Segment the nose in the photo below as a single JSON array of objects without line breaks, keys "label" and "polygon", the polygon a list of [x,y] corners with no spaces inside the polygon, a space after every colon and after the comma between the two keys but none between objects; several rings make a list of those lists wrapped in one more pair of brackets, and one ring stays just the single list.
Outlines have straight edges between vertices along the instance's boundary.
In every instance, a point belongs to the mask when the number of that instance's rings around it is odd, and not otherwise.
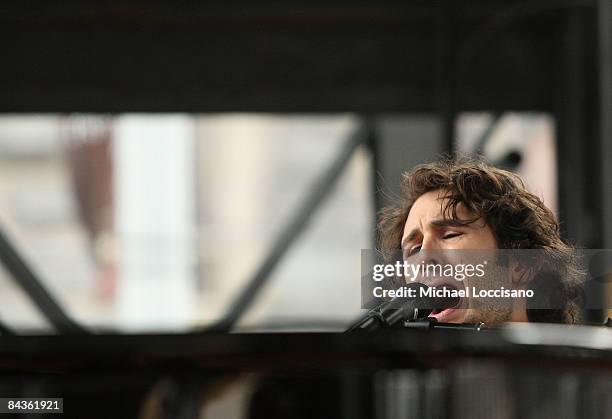
[{"label": "nose", "polygon": [[426,264],[440,264],[441,260],[439,246],[435,246],[435,241],[430,237],[424,235],[420,250],[417,254],[414,255],[413,263],[420,263],[422,262]]},{"label": "nose", "polygon": [[434,250],[438,248],[436,244],[433,236],[429,234],[427,234],[423,236],[423,238],[421,246],[421,250]]},{"label": "nose", "polygon": [[422,268],[415,281],[428,285],[431,283],[432,279],[424,272],[429,270],[431,268],[425,268],[425,266],[429,266],[440,265],[438,256],[439,256],[435,250],[421,250],[411,258],[410,263],[414,265],[422,265]]}]

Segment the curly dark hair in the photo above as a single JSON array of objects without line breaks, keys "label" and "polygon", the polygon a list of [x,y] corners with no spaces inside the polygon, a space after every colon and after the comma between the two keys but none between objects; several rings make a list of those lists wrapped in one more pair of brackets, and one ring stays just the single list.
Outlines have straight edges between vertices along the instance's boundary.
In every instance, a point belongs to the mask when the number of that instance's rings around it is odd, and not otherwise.
[{"label": "curly dark hair", "polygon": [[573,323],[577,322],[579,313],[578,302],[580,293],[581,273],[577,266],[574,249],[561,239],[559,224],[554,215],[537,196],[529,192],[521,178],[513,173],[490,165],[482,159],[462,156],[420,165],[402,175],[400,202],[395,206],[384,208],[379,214],[379,250],[385,256],[400,248],[405,222],[414,203],[421,195],[434,190],[444,190],[446,199],[442,216],[459,222],[458,206],[463,205],[474,217],[460,222],[469,224],[481,218],[486,222],[493,232],[500,249],[541,249],[546,256],[540,270],[550,274],[536,276],[548,282],[544,285],[531,280],[530,288],[550,287],[550,278],[555,278],[556,295],[562,297],[560,308],[542,309],[527,309],[529,321]]}]

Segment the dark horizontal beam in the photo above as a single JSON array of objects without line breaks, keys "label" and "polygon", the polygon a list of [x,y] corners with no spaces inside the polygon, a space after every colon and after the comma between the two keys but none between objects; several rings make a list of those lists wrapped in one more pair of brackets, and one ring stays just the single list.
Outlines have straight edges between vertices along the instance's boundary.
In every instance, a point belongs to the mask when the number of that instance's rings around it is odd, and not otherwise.
[{"label": "dark horizontal beam", "polygon": [[[139,2],[98,2],[39,3],[39,7],[25,7],[15,2],[3,3],[0,24],[3,64],[0,68],[0,112],[92,112],[163,111],[214,112],[239,111],[270,112],[434,112],[439,110],[434,98],[443,96],[445,86],[435,76],[440,61],[435,52],[439,15],[450,2],[410,2],[388,1],[374,5],[364,2],[227,2],[175,4],[169,1]],[[461,110],[552,110],[553,87],[551,75],[556,69],[557,33],[563,28],[561,15],[553,9],[506,18],[498,31],[481,31],[506,9],[513,11],[518,2],[496,0],[492,2],[454,2],[453,24],[460,68],[455,85],[459,86],[456,107]],[[469,56],[462,57],[460,48],[467,43],[469,48]]]}]

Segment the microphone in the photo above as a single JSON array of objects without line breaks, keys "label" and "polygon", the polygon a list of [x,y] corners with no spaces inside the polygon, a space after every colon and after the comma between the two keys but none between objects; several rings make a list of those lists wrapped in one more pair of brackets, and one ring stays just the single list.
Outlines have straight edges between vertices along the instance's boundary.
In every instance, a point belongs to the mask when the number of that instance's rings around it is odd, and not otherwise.
[{"label": "microphone", "polygon": [[442,309],[454,306],[458,303],[459,298],[439,298],[422,296],[429,287],[421,283],[416,282],[407,285],[407,288],[414,289],[414,293],[415,297],[396,297],[383,303],[374,309],[370,310],[364,317],[355,322],[352,326],[347,329],[347,332],[358,331],[371,331],[396,327],[401,326],[407,321],[424,319],[430,315],[434,309]]}]

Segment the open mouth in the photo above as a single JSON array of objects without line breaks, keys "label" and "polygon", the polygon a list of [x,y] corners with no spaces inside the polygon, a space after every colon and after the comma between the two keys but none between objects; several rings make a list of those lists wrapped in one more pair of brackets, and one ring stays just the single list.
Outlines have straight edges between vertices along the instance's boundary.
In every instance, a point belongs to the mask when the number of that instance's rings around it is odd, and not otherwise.
[{"label": "open mouth", "polygon": [[453,307],[446,307],[448,308],[437,309],[433,309],[431,315],[435,315],[440,314],[444,312],[455,308]]},{"label": "open mouth", "polygon": [[451,320],[452,314],[456,312],[461,305],[461,298],[457,294],[459,293],[459,289],[455,286],[449,284],[445,284],[436,287],[442,296],[434,299],[432,311],[429,317],[433,317],[440,321],[447,321]]}]

